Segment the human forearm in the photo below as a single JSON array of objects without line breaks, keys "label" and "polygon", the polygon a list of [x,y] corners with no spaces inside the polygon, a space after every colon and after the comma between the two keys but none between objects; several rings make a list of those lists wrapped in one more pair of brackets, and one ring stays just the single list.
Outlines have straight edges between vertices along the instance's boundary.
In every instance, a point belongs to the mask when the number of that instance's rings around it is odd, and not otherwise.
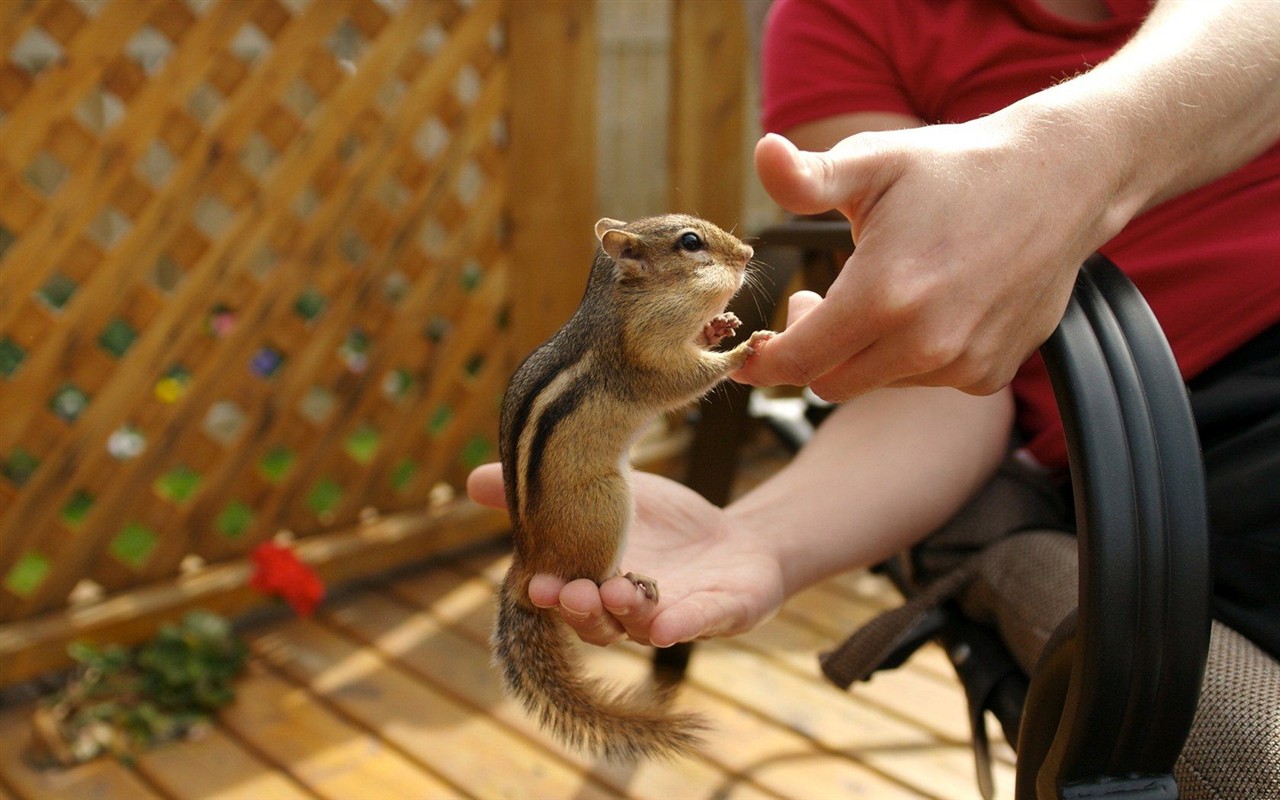
[{"label": "human forearm", "polygon": [[853,567],[870,565],[915,543],[948,520],[993,472],[1005,453],[1012,420],[1012,400],[1008,390],[989,397],[974,397],[948,389],[885,389],[858,398],[838,408],[790,465],[727,508],[737,536],[754,537],[777,551],[785,594],[790,594],[822,578]]},{"label": "human forearm", "polygon": [[[542,608],[561,608],[565,622],[585,641],[603,646],[624,636],[661,646],[702,637],[728,635],[748,630],[770,616],[789,595],[835,572],[876,562],[910,545],[945,522],[993,471],[1004,453],[1012,418],[1009,392],[982,398],[939,389],[900,389],[871,393],[841,407],[828,419],[808,447],[783,471],[723,511],[688,488],[659,476],[640,473],[632,476],[636,508],[622,567],[662,577],[662,603],[656,603],[623,577],[601,583],[539,575],[529,585],[530,600]],[[468,492],[476,501],[497,507],[503,506],[502,481],[497,463],[475,469],[468,481]]]},{"label": "human forearm", "polygon": [[1052,138],[1052,130],[1089,139],[1099,147],[1099,174],[1110,174],[1115,182],[1114,204],[1120,225],[1135,213],[1214,179],[1246,163],[1280,139],[1280,3],[1263,0],[1208,2],[1201,0],[1161,0],[1133,38],[1111,58],[1086,73],[1030,97],[1005,111],[1014,119],[1030,120]]}]

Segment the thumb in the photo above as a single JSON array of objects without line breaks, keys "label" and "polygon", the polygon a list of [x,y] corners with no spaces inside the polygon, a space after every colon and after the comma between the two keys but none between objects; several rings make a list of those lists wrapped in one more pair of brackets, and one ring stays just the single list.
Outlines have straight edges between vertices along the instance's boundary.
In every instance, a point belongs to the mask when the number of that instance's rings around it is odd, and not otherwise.
[{"label": "thumb", "polygon": [[775,201],[790,212],[798,214],[817,214],[833,209],[847,207],[849,198],[864,190],[865,176],[854,153],[862,148],[849,147],[846,140],[825,153],[799,150],[793,143],[779,135],[771,133],[759,139],[754,152],[755,167],[762,185]]},{"label": "thumb", "polygon": [[787,325],[788,329],[822,301],[821,296],[814,292],[807,290],[802,290],[791,295],[788,302],[787,319]]},{"label": "thumb", "polygon": [[[800,291],[791,296],[788,303],[787,327],[775,336],[739,370],[731,375],[733,380],[755,386],[773,386],[782,384],[804,386],[825,373],[846,357],[840,344],[851,334],[856,334],[857,330],[848,325],[844,312],[838,303],[834,304],[811,291]],[[849,342],[849,349],[855,349],[856,342]]]},{"label": "thumb", "polygon": [[477,503],[495,508],[506,508],[506,503],[501,466],[497,463],[488,463],[475,468],[468,476],[466,483],[466,491],[470,498]]}]

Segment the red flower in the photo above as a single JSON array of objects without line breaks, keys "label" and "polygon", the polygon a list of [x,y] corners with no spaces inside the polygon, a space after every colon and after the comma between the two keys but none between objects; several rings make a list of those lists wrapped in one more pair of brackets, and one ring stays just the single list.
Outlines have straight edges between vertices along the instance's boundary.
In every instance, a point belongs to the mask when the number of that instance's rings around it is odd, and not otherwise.
[{"label": "red flower", "polygon": [[268,541],[256,546],[252,554],[255,570],[250,580],[250,587],[265,594],[282,597],[302,617],[310,616],[316,606],[324,597],[325,587],[315,572],[298,558],[292,549]]}]

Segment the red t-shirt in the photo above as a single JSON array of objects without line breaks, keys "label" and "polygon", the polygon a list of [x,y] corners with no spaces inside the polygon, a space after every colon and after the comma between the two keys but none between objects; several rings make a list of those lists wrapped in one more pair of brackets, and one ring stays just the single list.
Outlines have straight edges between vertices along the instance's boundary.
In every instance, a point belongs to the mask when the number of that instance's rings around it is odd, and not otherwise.
[{"label": "red t-shirt", "polygon": [[[929,123],[963,122],[997,110],[1101,62],[1131,37],[1149,9],[1150,0],[1107,0],[1113,18],[1097,24],[1071,22],[1048,14],[1033,0],[774,0],[764,44],[763,98],[765,130],[782,132],[798,124],[844,113],[875,111],[909,114]],[[1185,379],[1190,378],[1280,320],[1280,147],[1279,143],[1240,170],[1143,213],[1100,249],[1128,274],[1147,299],[1169,339]],[[1018,404],[1018,422],[1032,454],[1044,465],[1065,466],[1065,444],[1056,405],[1042,362],[1037,356],[1022,366],[1012,385]]]}]

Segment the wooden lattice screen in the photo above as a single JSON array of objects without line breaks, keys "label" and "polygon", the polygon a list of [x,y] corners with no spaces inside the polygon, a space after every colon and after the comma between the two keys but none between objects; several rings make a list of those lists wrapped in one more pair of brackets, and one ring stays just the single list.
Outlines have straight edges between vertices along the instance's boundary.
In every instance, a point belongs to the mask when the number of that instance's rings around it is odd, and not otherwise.
[{"label": "wooden lattice screen", "polygon": [[[438,521],[468,468],[495,455],[496,406],[513,357],[510,211],[508,4],[491,0],[5,0],[0,11],[0,561],[0,662],[0,683],[42,666],[44,657],[18,658],[33,646],[31,619],[74,629],[76,608],[104,608],[125,589],[196,586],[216,565],[237,565],[232,584],[243,584],[244,553],[284,529],[304,543],[333,531],[355,531],[351,543],[310,551],[316,562],[347,560],[386,514],[435,506]],[[495,532],[492,515],[446,537],[450,543]]]}]

